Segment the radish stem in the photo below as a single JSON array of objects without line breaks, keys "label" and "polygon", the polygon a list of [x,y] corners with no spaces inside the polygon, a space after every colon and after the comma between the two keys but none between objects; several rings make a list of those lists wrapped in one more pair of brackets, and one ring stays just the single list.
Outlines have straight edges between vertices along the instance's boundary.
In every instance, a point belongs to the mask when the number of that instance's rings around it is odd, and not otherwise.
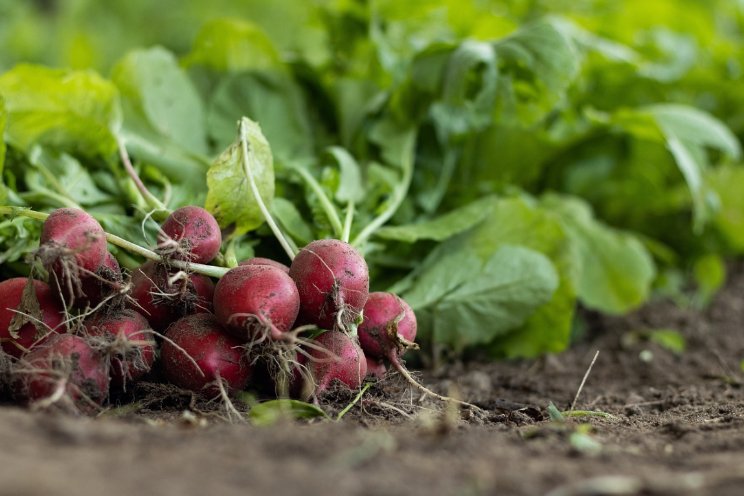
[{"label": "radish stem", "polygon": [[344,229],[337,211],[333,204],[325,193],[320,185],[312,175],[304,168],[300,166],[295,166],[291,168],[300,175],[310,188],[318,197],[320,204],[323,209],[337,236],[342,236],[343,230]]},{"label": "radish stem", "polygon": [[150,192],[145,185],[134,168],[131,161],[123,141],[121,138],[117,138],[117,141],[120,157],[127,173],[134,183],[147,204],[153,209],[166,212],[168,214],[172,213],[172,211]]}]

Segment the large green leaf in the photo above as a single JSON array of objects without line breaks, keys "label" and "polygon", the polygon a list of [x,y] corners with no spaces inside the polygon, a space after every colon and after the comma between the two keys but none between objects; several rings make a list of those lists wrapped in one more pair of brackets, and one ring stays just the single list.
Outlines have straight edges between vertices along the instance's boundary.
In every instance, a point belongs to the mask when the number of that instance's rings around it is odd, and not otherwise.
[{"label": "large green leaf", "polygon": [[5,101],[1,94],[0,96],[0,204],[4,204],[6,201],[7,194],[3,180],[3,173],[6,149],[4,134],[7,120],[7,112],[5,106]]},{"label": "large green leaf", "polygon": [[164,48],[156,47],[145,50],[136,50],[129,53],[117,63],[112,72],[112,79],[121,92],[125,120],[124,124],[127,130],[148,139],[155,136],[194,153],[206,154],[205,115],[200,97],[193,85],[172,54]]},{"label": "large green leaf", "polygon": [[246,169],[253,175],[261,199],[267,207],[271,204],[274,194],[274,175],[272,151],[258,124],[245,117],[240,120],[238,139],[214,161],[207,174],[208,193],[206,200],[206,209],[212,213],[223,228],[234,227],[236,233],[241,234],[260,226],[264,220],[262,212],[251,188]]},{"label": "large green leaf", "polygon": [[377,231],[377,237],[411,243],[421,240],[427,240],[442,241],[471,228],[481,222],[490,214],[497,201],[495,197],[485,197],[459,208],[450,211],[437,218],[413,224],[383,227]]},{"label": "large green leaf", "polygon": [[720,205],[713,218],[713,224],[717,230],[721,232],[731,249],[739,253],[744,253],[744,193],[744,168],[740,166],[726,166],[710,170],[706,174],[707,181],[720,198]]},{"label": "large green leaf", "polygon": [[35,144],[43,144],[88,156],[112,154],[116,149],[116,135],[121,125],[121,111],[116,87],[93,71],[72,71],[24,64],[16,67],[0,76],[0,93],[5,97],[8,117],[6,137],[11,144],[25,151]]},{"label": "large green leaf", "polygon": [[588,307],[610,313],[624,313],[638,306],[648,298],[656,272],[652,258],[642,243],[630,233],[617,230],[603,224],[593,217],[590,207],[579,199],[565,196],[547,195],[542,199],[545,207],[559,215],[563,224],[578,263],[575,265],[574,280],[580,300]]}]

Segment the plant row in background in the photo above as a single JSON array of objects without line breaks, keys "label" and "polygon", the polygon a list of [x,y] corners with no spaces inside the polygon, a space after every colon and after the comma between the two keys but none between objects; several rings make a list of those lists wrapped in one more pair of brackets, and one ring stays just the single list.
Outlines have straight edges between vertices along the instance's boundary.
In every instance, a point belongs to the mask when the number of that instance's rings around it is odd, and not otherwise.
[{"label": "plant row in background", "polygon": [[[581,14],[536,16],[510,1],[513,12],[480,11],[476,8],[413,7],[381,2],[302,4],[306,16],[290,40],[266,34],[278,32],[265,11],[262,25],[238,18],[210,20],[201,28],[189,53],[177,56],[161,46],[131,51],[115,63],[109,74],[20,64],[0,75],[0,126],[6,139],[0,150],[0,204],[46,210],[61,207],[85,209],[109,232],[144,247],[157,237],[157,223],[181,205],[202,205],[216,217],[225,239],[214,265],[230,268],[255,255],[289,262],[256,201],[256,192],[264,199],[291,249],[322,238],[348,239],[368,261],[371,289],[400,293],[416,312],[420,338],[433,353],[474,351],[488,357],[518,357],[560,351],[570,343],[577,304],[608,313],[623,313],[645,302],[655,290],[683,299],[687,273],[694,274],[696,303],[704,303],[724,280],[723,257],[744,250],[739,139],[742,123],[735,86],[739,76],[741,12],[732,3],[727,23],[715,15],[716,6],[692,3],[684,19],[671,21],[667,11],[676,2],[660,2],[648,12],[648,24],[601,9],[596,19]],[[24,257],[37,248],[41,225],[35,220],[9,214],[0,221],[0,246],[4,277],[28,272]],[[235,124],[244,115],[258,123],[267,140],[248,139],[256,189],[246,181],[241,157],[248,156],[234,144]],[[130,270],[140,266],[140,257],[112,246],[119,264]],[[127,172],[128,154],[150,194],[144,194]],[[619,22],[608,28],[598,22],[603,14]],[[628,2],[628,10],[641,9],[640,2]],[[685,34],[683,20],[696,20]]]}]

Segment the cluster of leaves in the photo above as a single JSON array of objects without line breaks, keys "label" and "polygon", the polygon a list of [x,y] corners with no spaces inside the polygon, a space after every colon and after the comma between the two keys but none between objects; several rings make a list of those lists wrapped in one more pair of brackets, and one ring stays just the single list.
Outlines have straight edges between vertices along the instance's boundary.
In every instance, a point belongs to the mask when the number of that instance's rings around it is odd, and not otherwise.
[{"label": "cluster of leaves", "polygon": [[[0,75],[0,128],[8,147],[0,143],[0,203],[41,208],[78,205],[94,214],[109,232],[146,244],[150,207],[128,180],[116,150],[125,145],[147,185],[171,207],[192,203],[207,205],[229,235],[222,263],[229,265],[252,252],[280,258],[241,171],[235,168],[243,151],[234,145],[235,124],[243,115],[258,123],[272,150],[256,142],[258,188],[295,244],[347,232],[368,258],[375,288],[400,292],[418,313],[422,339],[456,352],[477,348],[491,356],[529,356],[562,350],[569,342],[577,303],[602,312],[623,313],[646,301],[654,288],[678,295],[690,268],[706,301],[724,279],[722,257],[744,251],[744,176],[739,139],[744,133],[743,95],[738,89],[744,45],[744,12],[741,1],[627,1],[619,11],[597,0],[550,2],[510,0],[495,6],[487,2],[397,2],[386,0],[321,2],[282,0],[274,2],[245,2],[252,18],[217,18],[204,23],[190,47],[177,55],[162,46],[130,51],[118,60],[106,78],[91,70],[52,69],[41,65],[17,65]],[[0,224],[0,258],[12,271],[37,238],[33,222],[4,218]],[[125,266],[137,263],[118,253]]]}]

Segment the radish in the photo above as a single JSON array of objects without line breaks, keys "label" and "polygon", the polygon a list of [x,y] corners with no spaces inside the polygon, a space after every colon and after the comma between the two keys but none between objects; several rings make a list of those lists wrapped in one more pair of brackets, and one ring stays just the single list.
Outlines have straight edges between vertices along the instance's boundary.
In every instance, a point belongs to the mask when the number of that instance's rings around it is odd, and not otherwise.
[{"label": "radish", "polygon": [[99,223],[91,216],[82,210],[71,208],[61,208],[52,212],[43,224],[37,255],[49,273],[54,285],[60,289],[69,304],[84,303],[86,298],[80,279],[89,275],[97,274],[108,253],[105,233]]},{"label": "radish", "polygon": [[245,388],[251,376],[251,368],[244,355],[241,343],[231,336],[227,334],[213,315],[201,313],[187,316],[174,323],[168,328],[162,348],[161,358],[164,374],[169,381],[182,388],[211,395],[221,390],[215,381],[222,380],[229,390],[238,391]]},{"label": "radish", "polygon": [[365,354],[366,363],[367,367],[367,377],[372,377],[380,380],[384,378],[386,374],[387,370],[385,364],[381,361],[371,358]]},{"label": "radish", "polygon": [[260,257],[254,257],[241,261],[238,266],[252,265],[267,266],[271,266],[279,269],[288,274],[290,269],[288,266],[282,263],[268,258]]},{"label": "radish", "polygon": [[211,311],[214,288],[214,284],[208,277],[198,274],[189,274],[183,271],[171,272],[164,265],[149,261],[133,271],[131,282],[131,300],[130,307],[144,314],[154,330],[163,332],[171,323],[186,315]]},{"label": "radish", "polygon": [[81,275],[81,287],[84,297],[80,299],[80,303],[86,303],[92,306],[96,305],[111,295],[122,287],[123,279],[122,273],[119,265],[117,261],[110,252],[106,252],[103,263],[99,267],[94,274],[89,274]]},{"label": "radish", "polygon": [[214,308],[217,319],[228,331],[244,343],[253,340],[261,341],[267,337],[277,340],[281,339],[282,334],[290,330],[296,319],[300,304],[300,297],[296,286],[292,278],[280,269],[270,265],[243,265],[231,269],[217,283],[214,293]]},{"label": "radish", "polygon": [[219,252],[222,241],[221,231],[215,218],[206,210],[197,206],[185,206],[172,212],[161,227],[161,232],[158,238],[158,244],[161,254],[176,259],[206,264],[213,260]]},{"label": "radish", "polygon": [[156,344],[149,323],[145,317],[130,308],[103,315],[96,315],[85,321],[85,331],[93,347],[100,350],[109,357],[112,385],[117,388],[125,388],[127,382],[139,380],[151,370],[156,357]]},{"label": "radish", "polygon": [[369,297],[364,307],[364,321],[359,325],[358,330],[359,343],[367,356],[377,359],[386,358],[392,360],[390,355],[394,353],[396,357],[408,348],[415,347],[413,342],[416,336],[417,326],[416,316],[410,306],[403,300],[395,294],[386,292],[372,292]]},{"label": "radish", "polygon": [[108,395],[109,378],[107,361],[103,355],[89,346],[83,338],[69,334],[59,334],[37,346],[21,358],[13,372],[16,377],[16,394],[38,408],[56,407],[68,411],[95,412]]},{"label": "radish", "polygon": [[361,349],[354,339],[341,331],[333,330],[319,335],[313,341],[318,347],[309,348],[307,360],[302,361],[309,371],[315,386],[315,395],[328,391],[336,380],[350,389],[359,389],[367,373],[367,362]]},{"label": "radish", "polygon": [[41,281],[24,278],[13,278],[0,282],[0,343],[4,352],[13,357],[18,358],[51,332],[61,332],[65,330],[64,325],[65,314],[64,309],[55,296],[50,286]]},{"label": "radish", "polygon": [[359,252],[347,243],[334,239],[326,239],[313,241],[300,250],[292,262],[289,274],[296,283],[300,296],[299,322],[315,324],[324,329],[338,328],[343,331],[353,333],[355,325],[359,323],[369,292],[369,276],[367,264]]}]

